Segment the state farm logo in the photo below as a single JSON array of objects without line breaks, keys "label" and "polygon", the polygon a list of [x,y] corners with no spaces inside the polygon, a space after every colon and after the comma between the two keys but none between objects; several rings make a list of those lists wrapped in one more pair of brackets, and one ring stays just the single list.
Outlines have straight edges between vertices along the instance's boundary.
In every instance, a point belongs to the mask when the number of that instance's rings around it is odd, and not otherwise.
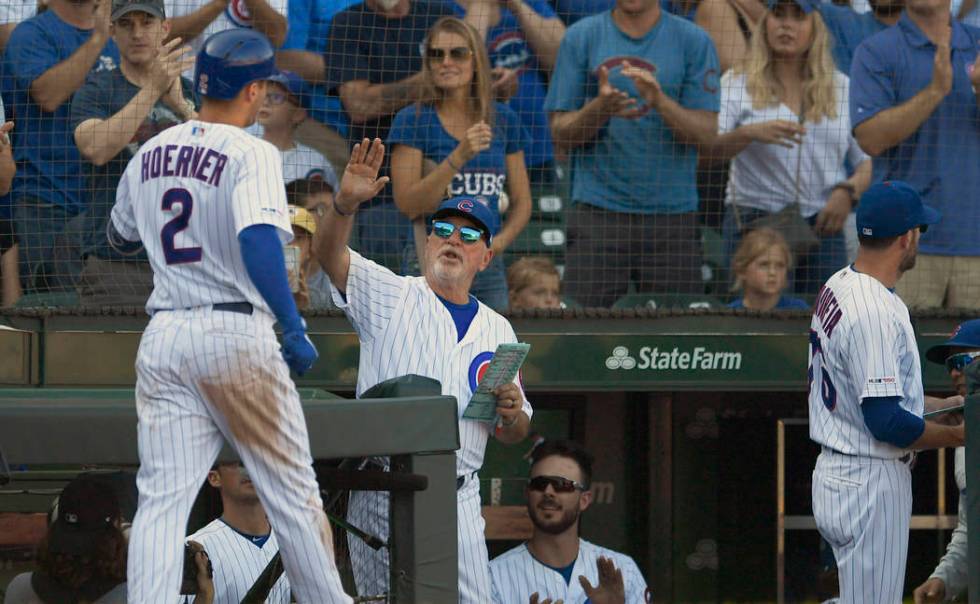
[{"label": "state farm logo", "polygon": [[629,356],[629,351],[627,347],[623,346],[616,346],[612,352],[612,356],[608,357],[605,362],[606,367],[611,370],[621,369],[628,370],[635,368],[636,364],[635,358]]},{"label": "state farm logo", "polygon": [[742,353],[735,351],[715,351],[703,346],[698,346],[684,350],[677,347],[668,349],[646,346],[640,347],[636,357],[631,356],[629,349],[625,346],[616,346],[609,357],[605,361],[605,367],[610,370],[708,370],[741,371]]}]

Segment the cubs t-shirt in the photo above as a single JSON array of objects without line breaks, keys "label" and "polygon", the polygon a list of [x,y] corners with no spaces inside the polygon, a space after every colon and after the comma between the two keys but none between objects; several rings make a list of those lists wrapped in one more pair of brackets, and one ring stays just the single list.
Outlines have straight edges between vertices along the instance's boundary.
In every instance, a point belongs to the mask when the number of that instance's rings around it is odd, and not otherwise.
[{"label": "cubs t-shirt", "polygon": [[[501,224],[499,209],[499,193],[506,191],[506,156],[525,149],[528,137],[517,115],[507,105],[496,103],[491,146],[460,167],[461,171],[454,176],[449,186],[448,196],[466,195],[485,198],[495,217],[495,223],[489,226],[494,235],[499,231]],[[393,148],[400,143],[420,150],[425,158],[440,164],[460,143],[443,126],[433,105],[413,105],[400,110],[394,119],[386,143]]]},{"label": "cubs t-shirt", "polygon": [[638,38],[627,36],[614,22],[609,11],[580,20],[568,29],[561,44],[544,107],[549,112],[577,111],[598,94],[598,72],[601,67],[608,69],[609,83],[636,99],[640,114],[629,117],[612,117],[589,143],[572,150],[572,200],[612,211],[643,214],[693,212],[699,207],[695,173],[698,159],[696,146],[680,142],[661,115],[643,101],[632,81],[622,74],[624,61],[653,72],[664,93],[686,109],[718,113],[720,105],[719,63],[714,45],[705,31],[692,23],[665,11],[646,34]]}]

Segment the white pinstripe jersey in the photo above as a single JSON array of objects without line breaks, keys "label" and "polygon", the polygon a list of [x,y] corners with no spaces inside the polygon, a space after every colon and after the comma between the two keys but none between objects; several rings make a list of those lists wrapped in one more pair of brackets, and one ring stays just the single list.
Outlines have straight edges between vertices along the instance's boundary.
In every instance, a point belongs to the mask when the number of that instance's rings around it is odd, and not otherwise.
[{"label": "white pinstripe jersey", "polygon": [[535,559],[524,544],[507,551],[490,562],[490,567],[494,604],[526,604],[536,591],[539,595],[539,602],[549,597],[552,601],[563,600],[565,604],[583,604],[589,601],[579,582],[578,576],[584,575],[594,587],[598,585],[597,561],[599,557],[610,558],[623,575],[626,604],[641,604],[652,601],[652,596],[638,567],[631,557],[593,544],[583,539],[579,539],[579,553],[574,565],[570,581],[566,584],[564,577],[557,571]]},{"label": "white pinstripe jersey", "polygon": [[[442,386],[442,394],[456,396],[458,404],[460,448],[457,452],[457,474],[462,475],[477,471],[482,467],[487,440],[493,428],[490,424],[462,419],[462,414],[498,344],[516,342],[515,333],[506,319],[482,303],[463,340],[457,343],[457,331],[450,313],[427,284],[424,277],[400,277],[351,250],[345,301],[334,288],[334,301],[347,315],[361,341],[356,395],[385,380],[409,374],[416,374],[438,380]],[[532,413],[531,405],[524,396],[523,411],[530,417]]]},{"label": "white pinstripe jersey", "polygon": [[908,310],[900,298],[874,278],[856,271],[851,267],[845,267],[832,276],[818,293],[810,328],[809,379],[809,432],[813,441],[842,453],[888,459],[901,457],[906,451],[874,438],[865,423],[860,405],[863,398],[901,396],[901,407],[920,417],[923,413],[924,399],[919,353]]},{"label": "white pinstripe jersey", "polygon": [[[230,0],[223,11],[207,25],[202,33],[190,40],[184,41],[192,47],[195,55],[200,49],[206,39],[216,33],[230,29],[238,28],[253,29],[253,19],[244,0]],[[166,15],[171,19],[187,15],[203,8],[209,2],[206,0],[165,0]],[[288,0],[267,0],[267,4],[276,12],[288,19]],[[193,68],[183,74],[193,80]]]},{"label": "white pinstripe jersey", "polygon": [[[216,519],[186,539],[202,544],[210,559],[214,568],[215,604],[239,604],[268,563],[280,549],[274,531],[267,540],[260,548],[247,537],[236,531],[220,519]],[[274,604],[290,604],[290,587],[287,576],[283,574],[272,588],[266,602]],[[188,602],[193,600],[187,597]]]},{"label": "white pinstripe jersey", "polygon": [[237,237],[240,231],[255,224],[269,224],[276,227],[283,242],[291,241],[292,233],[282,181],[282,170],[279,152],[273,145],[250,135],[237,127],[194,120],[168,129],[147,141],[129,163],[119,185],[111,219],[117,231],[128,240],[143,242],[154,273],[154,289],[147,303],[147,311],[205,306],[216,303],[246,301],[257,308],[270,312],[267,304],[255,288],[245,269]]}]

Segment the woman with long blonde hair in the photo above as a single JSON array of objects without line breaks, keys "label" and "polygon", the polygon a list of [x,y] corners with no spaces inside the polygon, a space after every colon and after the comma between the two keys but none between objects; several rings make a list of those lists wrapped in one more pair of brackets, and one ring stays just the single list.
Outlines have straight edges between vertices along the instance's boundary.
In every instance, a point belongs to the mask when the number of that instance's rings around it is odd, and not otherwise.
[{"label": "woman with long blonde hair", "polygon": [[[530,184],[524,162],[524,151],[528,138],[519,118],[508,106],[494,101],[491,86],[491,70],[484,44],[473,27],[457,18],[445,17],[433,24],[425,43],[422,73],[427,91],[423,98],[433,100],[408,106],[395,116],[386,144],[391,148],[391,177],[395,202],[400,211],[417,222],[433,211],[443,199],[459,195],[472,196],[475,202],[487,204],[497,219],[491,230],[494,259],[488,268],[477,275],[471,291],[475,297],[497,310],[507,309],[508,291],[501,255],[529,221],[531,210]],[[508,198],[505,220],[501,201]]]},{"label": "woman with long blonde hair", "polygon": [[852,136],[848,110],[848,77],[836,70],[830,52],[830,34],[809,0],[770,0],[769,8],[755,29],[746,58],[723,76],[718,139],[702,151],[702,163],[732,160],[727,193],[723,233],[727,253],[730,258],[740,239],[760,219],[794,207],[820,240],[817,248],[796,258],[795,291],[811,293],[848,261],[843,227],[871,177],[871,163]]}]

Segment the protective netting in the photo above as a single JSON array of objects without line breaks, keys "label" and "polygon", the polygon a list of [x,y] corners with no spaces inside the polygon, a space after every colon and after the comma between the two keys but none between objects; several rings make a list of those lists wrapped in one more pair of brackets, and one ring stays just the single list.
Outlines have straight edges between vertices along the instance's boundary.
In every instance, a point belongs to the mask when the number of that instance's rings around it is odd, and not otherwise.
[{"label": "protective netting", "polygon": [[[383,169],[393,183],[359,210],[351,247],[403,274],[420,272],[428,216],[446,196],[469,195],[492,209],[495,259],[474,283],[473,294],[494,307],[711,308],[732,303],[760,309],[806,306],[826,279],[854,259],[858,245],[854,205],[871,182],[903,179],[944,217],[920,238],[918,264],[899,283],[898,292],[914,309],[975,308],[980,302],[976,193],[980,188],[976,53],[978,12],[971,2],[953,6],[954,27],[945,30],[945,6],[913,6],[900,17],[901,2],[855,2],[852,6],[804,0],[767,5],[759,0],[663,0],[659,17],[651,0],[597,0],[305,2],[278,0],[136,0],[98,8],[94,0],[12,0],[0,8],[4,116],[15,124],[0,152],[0,190],[11,189],[0,201],[1,305],[35,307],[142,305],[153,286],[145,251],[126,256],[110,245],[106,234],[121,172],[140,145],[162,130],[194,117],[200,105],[189,60],[207,35],[230,28],[254,28],[274,42],[279,67],[292,72],[269,85],[252,131],[280,148],[288,201],[310,211],[293,213],[296,252],[287,253],[298,298],[309,311],[330,308],[328,281],[309,251],[312,235],[331,202],[352,143],[366,137],[384,139],[389,154]],[[174,218],[158,236],[164,249],[208,248],[207,225],[184,204],[139,197]],[[160,153],[156,170],[207,177],[214,166]],[[861,227],[878,233],[911,219],[887,203]],[[168,41],[176,35],[190,42],[187,55]]]}]

